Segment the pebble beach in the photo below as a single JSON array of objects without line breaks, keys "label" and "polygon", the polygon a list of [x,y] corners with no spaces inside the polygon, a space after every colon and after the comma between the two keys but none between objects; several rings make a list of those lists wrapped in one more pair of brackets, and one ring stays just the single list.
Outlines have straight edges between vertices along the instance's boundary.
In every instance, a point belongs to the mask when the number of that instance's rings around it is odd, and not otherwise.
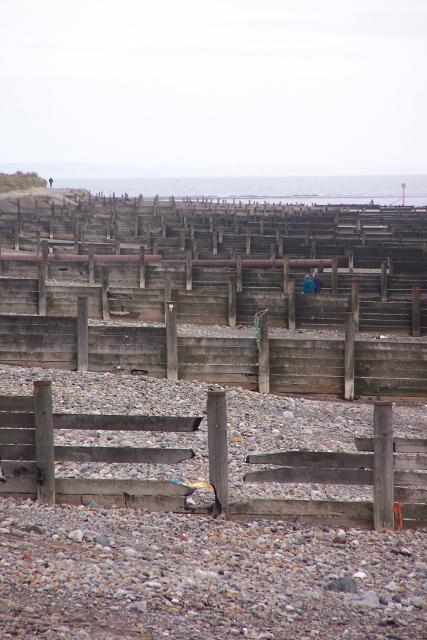
[{"label": "pebble beach", "polygon": [[[203,516],[153,513],[119,509],[105,509],[95,503],[87,507],[56,506],[48,507],[8,498],[0,501],[0,638],[60,638],[88,640],[175,638],[179,639],[244,637],[256,640],[275,640],[291,638],[427,638],[427,548],[425,531],[376,532],[262,520],[241,523]],[[369,500],[369,487],[271,484],[255,485],[242,483],[244,473],[258,468],[243,462],[249,453],[294,449],[355,452],[354,436],[372,436],[372,404],[265,395],[230,387],[227,392],[231,501],[262,497]],[[185,381],[174,382],[120,373],[85,373],[1,366],[2,394],[31,394],[33,380],[52,379],[54,412],[205,416],[208,384]],[[63,431],[55,434],[57,444],[120,446],[189,446],[195,450],[195,458],[175,466],[57,463],[56,476],[103,477],[207,481],[208,475],[206,419],[195,434]],[[394,406],[395,435],[421,438],[426,428],[425,405],[399,403]],[[197,489],[190,498],[199,505],[212,503],[212,493]]]}]

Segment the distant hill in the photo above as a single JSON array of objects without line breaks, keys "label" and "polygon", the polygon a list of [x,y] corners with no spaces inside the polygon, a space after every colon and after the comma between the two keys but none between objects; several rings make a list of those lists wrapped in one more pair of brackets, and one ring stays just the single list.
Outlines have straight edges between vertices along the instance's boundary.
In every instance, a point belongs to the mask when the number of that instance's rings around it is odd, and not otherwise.
[{"label": "distant hill", "polygon": [[47,181],[41,177],[40,178],[36,172],[25,173],[18,171],[12,174],[0,173],[0,192],[5,192],[17,190],[24,190],[33,187],[39,187],[43,188],[47,187]]}]

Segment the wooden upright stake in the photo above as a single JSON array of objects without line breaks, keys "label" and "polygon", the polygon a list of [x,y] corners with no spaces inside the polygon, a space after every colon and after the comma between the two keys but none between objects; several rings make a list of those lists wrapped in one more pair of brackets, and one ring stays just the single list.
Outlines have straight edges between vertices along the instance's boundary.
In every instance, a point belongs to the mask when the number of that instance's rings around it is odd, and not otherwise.
[{"label": "wooden upright stake", "polygon": [[248,230],[246,234],[246,255],[249,256],[250,256],[251,250],[251,234],[249,230]]},{"label": "wooden upright stake", "polygon": [[217,231],[213,231],[212,234],[212,253],[213,255],[217,255],[218,253],[218,235]]},{"label": "wooden upright stake", "polygon": [[228,303],[228,325],[235,328],[237,319],[236,317],[237,313],[237,276],[231,275],[229,279],[229,285],[228,292],[229,290]]},{"label": "wooden upright stake", "polygon": [[296,326],[296,312],[295,314],[296,306],[296,297],[295,284],[295,280],[288,280],[288,330],[295,330]]},{"label": "wooden upright stake", "polygon": [[260,393],[267,394],[270,392],[269,358],[269,341],[268,318],[268,312],[266,311],[260,318],[260,327],[261,333],[258,345],[258,389]]},{"label": "wooden upright stake", "polygon": [[331,292],[332,296],[337,296],[338,292],[338,275],[337,260],[336,258],[332,260],[331,285]]},{"label": "wooden upright stake", "polygon": [[228,510],[228,454],[227,431],[227,421],[226,398],[224,391],[208,391],[207,406],[208,436],[209,466],[209,480],[214,489],[215,495],[215,504],[214,515],[218,515],[222,513],[226,514]]},{"label": "wooden upright stake", "polygon": [[420,337],[421,314],[420,287],[413,287],[412,292],[412,336],[416,337]]},{"label": "wooden upright stake", "polygon": [[349,250],[348,253],[348,268],[350,273],[353,273],[354,271],[354,254],[353,250]]},{"label": "wooden upright stake", "polygon": [[171,284],[171,273],[165,270],[164,275],[164,297],[165,313],[166,315],[166,310],[167,304],[171,301],[172,297]]},{"label": "wooden upright stake", "polygon": [[48,276],[48,243],[45,239],[42,243],[42,261],[39,265],[39,297],[38,310],[40,316],[45,316],[47,313],[47,300],[46,283]]},{"label": "wooden upright stake", "polygon": [[345,345],[344,368],[344,398],[347,400],[354,400],[354,340],[355,336],[354,317],[353,311],[345,314]]},{"label": "wooden upright stake", "polygon": [[93,284],[95,280],[94,275],[94,245],[90,244],[92,245],[88,245],[88,276],[89,284]]},{"label": "wooden upright stake", "polygon": [[38,500],[42,503],[52,505],[55,503],[55,478],[54,455],[53,421],[52,408],[51,381],[36,381],[33,383],[34,391],[34,415],[35,437],[35,452],[37,475],[37,494]]},{"label": "wooden upright stake", "polygon": [[19,225],[17,221],[14,226],[14,249],[15,251],[19,251],[20,246],[19,243]]},{"label": "wooden upright stake", "polygon": [[288,293],[289,283],[289,257],[290,256],[287,255],[283,256],[283,293],[286,294]]},{"label": "wooden upright stake", "polygon": [[192,256],[191,251],[187,251],[186,254],[186,290],[191,292],[192,288]]},{"label": "wooden upright stake", "polygon": [[236,254],[236,264],[237,284],[237,293],[241,293],[243,289],[242,276],[242,259],[240,254]]},{"label": "wooden upright stake", "polygon": [[145,288],[146,284],[146,269],[145,250],[145,246],[141,244],[140,249],[139,274],[139,288]]},{"label": "wooden upright stake", "polygon": [[167,362],[167,380],[178,381],[178,352],[177,329],[177,305],[169,300],[166,304],[165,312],[166,332]]},{"label": "wooden upright stake", "polygon": [[180,229],[180,249],[181,251],[185,251],[186,243],[186,229],[185,227]]},{"label": "wooden upright stake", "polygon": [[0,277],[3,273],[3,268],[1,256],[2,251],[1,244],[0,245]]},{"label": "wooden upright stake", "polygon": [[87,296],[78,296],[77,301],[77,359],[78,371],[88,371],[88,300]]},{"label": "wooden upright stake", "polygon": [[104,266],[102,270],[102,320],[110,320],[109,305],[108,296],[109,282],[109,278],[108,267]]},{"label": "wooden upright stake", "polygon": [[375,402],[374,411],[374,503],[373,507],[374,517],[374,530],[393,529],[394,525],[394,471],[393,448],[393,430],[392,403],[388,401]]},{"label": "wooden upright stake", "polygon": [[381,301],[387,301],[388,293],[388,284],[387,269],[388,265],[386,260],[383,260],[381,264]]},{"label": "wooden upright stake", "polygon": [[359,283],[353,282],[351,290],[351,310],[354,315],[354,328],[355,332],[359,332],[360,322],[360,315],[359,292],[360,288]]}]

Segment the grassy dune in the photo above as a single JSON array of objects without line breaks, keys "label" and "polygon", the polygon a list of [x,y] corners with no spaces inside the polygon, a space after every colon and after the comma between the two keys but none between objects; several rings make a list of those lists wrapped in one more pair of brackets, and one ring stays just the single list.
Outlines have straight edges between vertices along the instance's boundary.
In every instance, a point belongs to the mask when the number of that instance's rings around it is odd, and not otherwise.
[{"label": "grassy dune", "polygon": [[17,190],[24,190],[33,187],[41,187],[43,188],[47,186],[47,181],[34,172],[28,173],[19,172],[19,171],[13,174],[0,173],[0,192],[5,192]]}]

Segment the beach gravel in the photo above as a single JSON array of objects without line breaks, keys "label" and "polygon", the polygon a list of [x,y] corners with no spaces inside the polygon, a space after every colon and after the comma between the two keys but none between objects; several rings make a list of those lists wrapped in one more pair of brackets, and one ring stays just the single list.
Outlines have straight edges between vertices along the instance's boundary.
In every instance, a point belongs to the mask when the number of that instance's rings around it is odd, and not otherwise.
[{"label": "beach gravel", "polygon": [[[427,619],[426,587],[427,573],[427,550],[425,529],[383,533],[272,521],[233,522],[202,516],[153,513],[121,509],[106,509],[94,503],[89,508],[61,505],[50,507],[9,498],[0,501],[0,638],[89,640],[174,638],[180,640],[243,637],[253,640],[320,639],[338,638],[383,640],[394,638],[411,640],[426,637]],[[371,404],[261,395],[235,388],[227,390],[231,491],[232,501],[262,496],[314,498],[361,499],[370,497],[370,488],[311,485],[243,484],[243,473],[257,468],[243,462],[248,453],[295,449],[355,451],[354,436],[372,436],[373,410]],[[52,379],[54,410],[60,412],[205,416],[208,384],[168,381],[122,374],[82,373],[0,366],[1,393],[30,394],[34,379]],[[183,480],[208,480],[206,419],[195,434],[162,434],[119,432],[57,432],[55,442],[65,444],[117,446],[191,446],[197,457],[174,467],[147,465],[57,464],[57,476],[164,478]],[[394,407],[395,435],[420,437],[425,433],[426,421],[424,405],[399,404]],[[210,491],[195,491],[195,503],[207,504],[213,500]]]}]

